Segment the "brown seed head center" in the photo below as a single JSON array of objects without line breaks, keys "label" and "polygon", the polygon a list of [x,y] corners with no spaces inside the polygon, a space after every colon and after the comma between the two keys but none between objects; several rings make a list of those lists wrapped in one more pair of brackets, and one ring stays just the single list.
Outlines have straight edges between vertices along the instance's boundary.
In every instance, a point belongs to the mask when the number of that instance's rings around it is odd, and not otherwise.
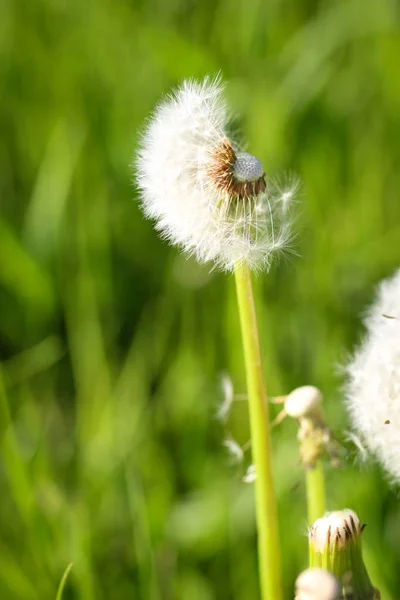
[{"label": "brown seed head center", "polygon": [[208,175],[210,176],[217,188],[226,193],[231,197],[235,197],[241,200],[247,198],[253,197],[265,191],[266,187],[265,178],[265,172],[257,180],[240,180],[235,176],[234,167],[237,160],[237,155],[230,141],[224,139],[215,149],[212,155],[208,171]]}]

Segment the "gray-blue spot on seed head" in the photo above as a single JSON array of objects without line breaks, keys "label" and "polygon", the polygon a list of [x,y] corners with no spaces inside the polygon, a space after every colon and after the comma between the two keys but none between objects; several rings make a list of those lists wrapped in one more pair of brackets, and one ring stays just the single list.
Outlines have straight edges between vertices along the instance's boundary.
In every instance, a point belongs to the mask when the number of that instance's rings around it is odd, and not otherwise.
[{"label": "gray-blue spot on seed head", "polygon": [[260,160],[248,153],[244,152],[238,152],[236,156],[236,161],[233,166],[233,174],[235,178],[239,181],[244,182],[255,182],[263,176],[264,172],[263,166]]}]

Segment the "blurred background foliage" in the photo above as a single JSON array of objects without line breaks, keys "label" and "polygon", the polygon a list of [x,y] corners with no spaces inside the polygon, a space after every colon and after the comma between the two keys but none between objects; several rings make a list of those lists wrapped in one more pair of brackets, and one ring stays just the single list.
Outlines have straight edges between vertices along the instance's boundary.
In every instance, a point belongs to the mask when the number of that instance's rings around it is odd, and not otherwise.
[{"label": "blurred background foliage", "polygon": [[[41,600],[55,597],[60,578],[69,561],[75,562],[65,592],[64,599],[245,600],[258,598],[252,486],[241,481],[248,464],[234,465],[222,442],[232,434],[242,443],[247,437],[246,403],[238,403],[226,425],[215,418],[222,400],[221,373],[229,373],[238,394],[245,391],[233,278],[196,265],[162,242],[139,211],[130,166],[139,129],[162,94],[186,77],[221,71],[228,82],[226,94],[252,152],[261,158],[269,175],[295,171],[304,183],[293,255],[256,278],[256,289],[269,394],[283,394],[302,384],[315,384],[323,390],[329,423],[340,440],[348,428],[344,407],[340,367],[362,334],[360,315],[373,296],[376,283],[398,266],[400,226],[400,89],[399,66],[400,47],[398,2],[386,0],[84,0],[0,0],[1,161],[0,178],[0,597],[5,600]],[[400,512],[397,490],[390,490],[378,465],[361,465],[355,448],[346,447],[341,468],[326,467],[330,509],[352,507],[368,525],[364,537],[366,561],[384,600],[395,600],[400,588]],[[297,452],[295,423],[286,420],[273,432],[275,473],[279,504],[286,598],[291,598],[295,576],[307,563],[305,491]]]}]

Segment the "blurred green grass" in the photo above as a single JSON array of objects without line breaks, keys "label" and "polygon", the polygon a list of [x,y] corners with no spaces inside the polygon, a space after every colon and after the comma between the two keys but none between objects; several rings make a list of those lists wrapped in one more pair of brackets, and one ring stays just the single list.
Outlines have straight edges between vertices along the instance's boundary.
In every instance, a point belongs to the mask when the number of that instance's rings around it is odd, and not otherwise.
[{"label": "blurred green grass", "polygon": [[[256,279],[266,375],[271,396],[285,393],[299,385],[313,383],[324,391],[330,424],[340,439],[348,427],[342,401],[340,366],[361,335],[360,314],[373,296],[375,283],[398,267],[400,224],[400,137],[398,57],[400,53],[398,4],[387,0],[322,2],[273,0],[137,1],[2,0],[0,4],[1,158],[0,183],[0,597],[9,600],[53,599],[67,563],[74,561],[63,599],[245,600],[258,598],[252,489],[241,482],[242,469],[231,465],[222,443],[227,433],[215,416],[221,400],[220,374],[229,373],[239,394],[245,390],[233,279],[195,265],[161,242],[137,209],[130,165],[138,131],[159,97],[183,78],[221,71],[228,82],[227,95],[252,152],[262,159],[268,174],[296,171],[304,184],[294,256]],[[397,491],[389,489],[377,466],[361,465],[351,453],[336,472],[327,466],[329,508],[353,507],[368,526],[365,532],[366,558],[383,599],[395,600],[400,584],[400,514]],[[305,493],[297,455],[294,423],[285,422],[274,432],[275,470],[279,503],[286,597],[291,598],[294,577],[307,564]],[[231,426],[236,436],[245,441],[248,426],[241,406]]]}]

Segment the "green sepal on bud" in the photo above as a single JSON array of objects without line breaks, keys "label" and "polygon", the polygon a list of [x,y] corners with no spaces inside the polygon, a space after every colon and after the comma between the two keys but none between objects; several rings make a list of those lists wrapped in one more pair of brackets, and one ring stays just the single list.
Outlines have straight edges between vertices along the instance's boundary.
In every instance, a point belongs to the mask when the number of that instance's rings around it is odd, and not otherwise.
[{"label": "green sepal on bud", "polygon": [[355,512],[349,509],[328,513],[313,524],[309,532],[310,567],[320,567],[332,572],[342,584],[342,598],[350,600],[375,600],[380,597],[371,582],[362,558],[361,537],[365,525],[361,525],[360,520]]}]

